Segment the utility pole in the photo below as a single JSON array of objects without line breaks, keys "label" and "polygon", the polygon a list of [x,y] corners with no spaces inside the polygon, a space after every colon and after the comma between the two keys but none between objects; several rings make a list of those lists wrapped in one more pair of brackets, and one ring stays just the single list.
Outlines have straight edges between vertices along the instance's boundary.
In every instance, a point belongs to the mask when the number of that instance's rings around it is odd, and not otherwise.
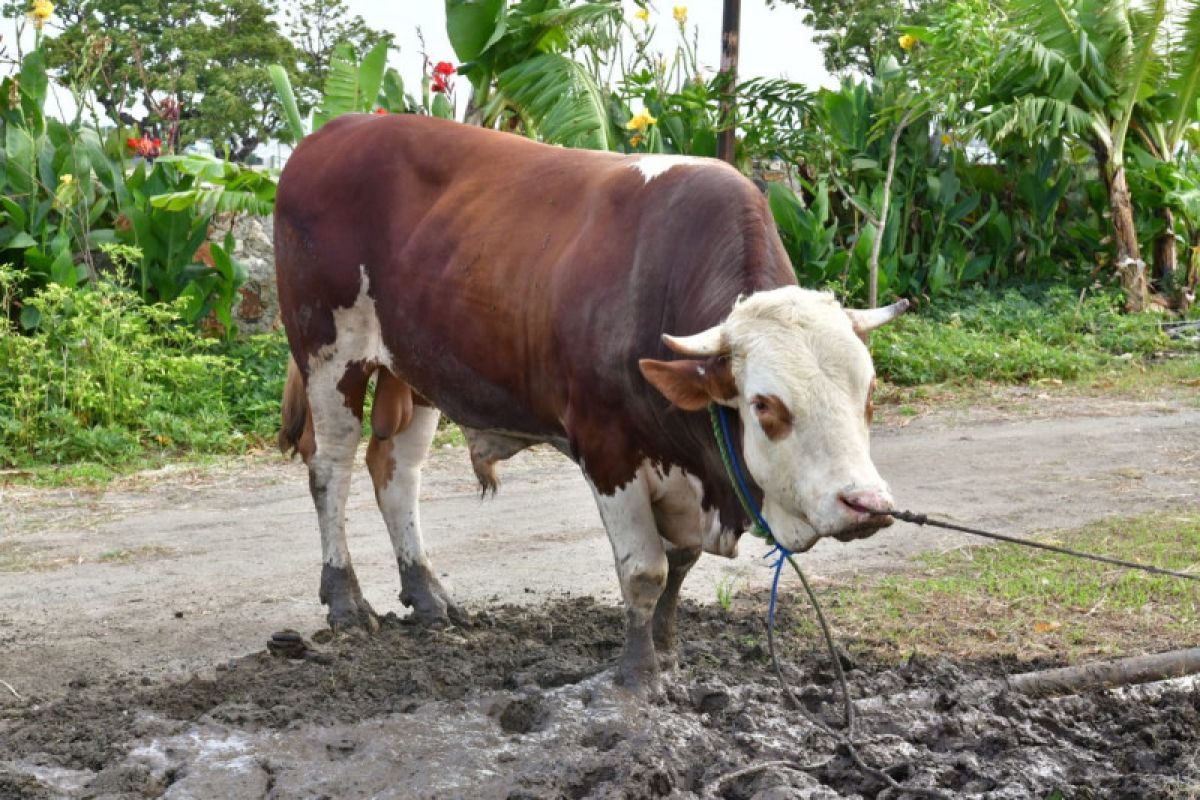
[{"label": "utility pole", "polygon": [[[722,125],[731,122],[734,117],[735,91],[737,77],[740,28],[740,0],[724,0],[720,72],[727,83],[719,105],[719,118]],[[717,157],[731,164],[735,161],[735,131],[731,124],[727,129],[720,131],[717,143]]]}]

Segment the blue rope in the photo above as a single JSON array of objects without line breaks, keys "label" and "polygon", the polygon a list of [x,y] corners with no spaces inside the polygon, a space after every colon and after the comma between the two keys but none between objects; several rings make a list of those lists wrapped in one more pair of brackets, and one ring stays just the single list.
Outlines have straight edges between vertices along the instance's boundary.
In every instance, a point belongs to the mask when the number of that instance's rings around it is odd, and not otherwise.
[{"label": "blue rope", "polygon": [[725,446],[728,453],[735,482],[747,508],[751,510],[754,515],[755,521],[763,532],[774,542],[774,537],[768,524],[759,511],[750,502],[750,494],[732,438],[730,431],[726,407],[717,404],[717,413]]},{"label": "blue rope", "polygon": [[756,522],[773,547],[763,558],[777,557],[773,565],[774,570],[768,612],[768,626],[773,631],[779,583],[784,562],[792,555],[791,551],[780,544],[775,538],[767,522],[759,510],[750,501],[750,495],[737,453],[730,431],[726,407],[717,405],[717,414],[734,481],[743,501],[743,505],[753,513]]},{"label": "blue rope", "polygon": [[778,555],[773,565],[774,573],[772,581],[768,612],[768,623],[769,629],[773,630],[774,626],[778,587],[780,581],[782,568],[785,562],[792,554],[788,549],[777,543],[773,549],[763,556],[764,559]]}]

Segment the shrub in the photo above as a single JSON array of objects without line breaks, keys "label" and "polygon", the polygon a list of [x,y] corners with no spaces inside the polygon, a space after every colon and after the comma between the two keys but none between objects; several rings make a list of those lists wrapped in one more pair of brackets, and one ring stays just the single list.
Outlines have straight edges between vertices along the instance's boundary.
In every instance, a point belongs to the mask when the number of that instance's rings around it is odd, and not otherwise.
[{"label": "shrub", "polygon": [[1009,382],[1047,378],[1071,379],[1115,363],[1121,358],[1145,358],[1166,348],[1169,343],[1153,317],[1121,314],[1121,299],[1116,292],[1082,295],[1060,285],[1045,291],[1032,290],[991,293],[981,290],[964,291],[911,313],[872,334],[871,348],[879,374],[895,384],[914,384],[960,380],[989,380]]},{"label": "shrub", "polygon": [[[116,281],[102,280],[75,290],[54,283],[39,290],[25,301],[39,312],[37,327],[25,335],[16,335],[11,322],[0,319],[0,464],[60,463],[89,459],[112,465],[152,453],[188,451],[202,453],[239,451],[274,434],[286,356],[274,354],[283,347],[281,337],[260,337],[238,345],[222,344],[198,337],[181,319],[181,303],[148,305],[135,292]],[[0,275],[0,293],[13,276],[10,272]]]}]

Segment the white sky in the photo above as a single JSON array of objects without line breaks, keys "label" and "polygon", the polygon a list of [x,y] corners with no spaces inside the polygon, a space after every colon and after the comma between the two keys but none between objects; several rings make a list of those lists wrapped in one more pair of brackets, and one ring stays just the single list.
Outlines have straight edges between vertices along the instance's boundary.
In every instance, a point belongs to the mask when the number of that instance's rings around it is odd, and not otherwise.
[{"label": "white sky", "polygon": [[[813,88],[837,85],[823,68],[821,51],[812,41],[811,32],[801,21],[802,14],[790,6],[781,5],[770,11],[762,0],[745,0],[742,5],[740,61],[739,76],[785,77]],[[392,55],[391,64],[399,70],[407,86],[414,88],[423,64],[416,32],[419,27],[424,35],[429,57],[435,61],[456,61],[445,31],[444,3],[440,0],[347,0],[351,14],[359,14],[372,27],[394,33],[400,50]],[[687,4],[689,36],[694,25],[699,28],[700,65],[715,71],[719,65],[722,0],[696,0]],[[656,48],[664,52],[674,52],[677,30],[672,17],[673,2],[652,2],[652,22],[658,29]],[[10,19],[0,20],[0,34],[10,56],[14,55],[15,22]],[[32,33],[26,25],[25,47],[32,44]],[[465,103],[466,90],[457,92],[460,106]],[[635,6],[626,0],[626,10],[631,19]],[[64,106],[73,106],[67,97]]]}]

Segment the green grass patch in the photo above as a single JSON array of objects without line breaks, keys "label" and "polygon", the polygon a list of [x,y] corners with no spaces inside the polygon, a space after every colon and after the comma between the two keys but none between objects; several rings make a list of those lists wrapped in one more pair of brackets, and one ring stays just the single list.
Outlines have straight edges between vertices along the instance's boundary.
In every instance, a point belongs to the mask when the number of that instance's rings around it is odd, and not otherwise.
[{"label": "green grass patch", "polygon": [[[1066,661],[1097,654],[1132,654],[1195,645],[1195,634],[1200,622],[1200,583],[1128,570],[1010,545],[967,548],[920,558],[913,569],[897,574],[857,579],[851,586],[823,590],[827,611],[840,635],[852,637],[862,647],[893,657],[934,652],[967,657],[1014,654],[1023,659],[1047,657]],[[1076,530],[1044,536],[1041,540],[1073,548],[1200,574],[1200,513],[1164,513],[1146,517],[1104,521]],[[810,623],[804,623],[804,636],[815,632]]]},{"label": "green grass patch", "polygon": [[878,373],[892,384],[907,385],[984,380],[1011,383],[1043,379],[1074,380],[1106,370],[1140,365],[1168,350],[1184,351],[1190,346],[1174,342],[1161,331],[1161,317],[1152,314],[1130,315],[1121,313],[1119,297],[1111,293],[1079,293],[1064,286],[1040,292],[1024,292],[1012,289],[997,293],[980,290],[968,291],[924,306],[872,334],[871,347]]}]

